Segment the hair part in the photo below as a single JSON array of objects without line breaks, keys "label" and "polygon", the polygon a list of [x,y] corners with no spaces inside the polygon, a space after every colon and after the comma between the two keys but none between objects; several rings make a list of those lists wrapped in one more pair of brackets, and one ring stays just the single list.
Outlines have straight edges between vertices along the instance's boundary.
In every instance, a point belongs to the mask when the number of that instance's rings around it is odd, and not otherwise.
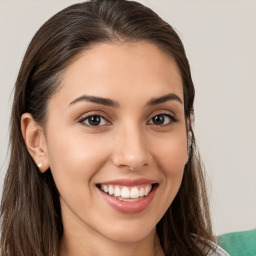
[{"label": "hair part", "polygon": [[[150,9],[136,2],[121,0],[94,0],[73,5],[57,13],[42,26],[33,38],[25,55],[16,81],[11,120],[11,133],[10,140],[11,150],[10,161],[5,180],[0,212],[2,233],[0,247],[0,255],[5,256],[17,255],[21,256],[32,255],[38,256],[53,255],[58,255],[59,245],[63,230],[58,190],[55,185],[50,169],[43,174],[39,172],[32,158],[29,154],[23,139],[20,126],[20,120],[23,113],[31,113],[35,121],[43,127],[46,123],[48,102],[59,89],[63,72],[80,53],[97,43],[130,42],[146,41],[155,45],[172,57],[180,71],[183,82],[184,104],[185,116],[189,123],[188,128],[192,133],[193,105],[195,92],[189,65],[183,45],[179,37],[172,27]],[[190,158],[185,167],[183,181],[176,197],[163,217],[157,225],[157,231],[161,245],[166,255],[207,255],[206,249],[212,248],[210,244],[202,241],[203,247],[198,246],[199,236],[209,240],[214,240],[212,232],[206,189],[200,160],[195,152],[195,139],[192,135],[192,148]]]}]

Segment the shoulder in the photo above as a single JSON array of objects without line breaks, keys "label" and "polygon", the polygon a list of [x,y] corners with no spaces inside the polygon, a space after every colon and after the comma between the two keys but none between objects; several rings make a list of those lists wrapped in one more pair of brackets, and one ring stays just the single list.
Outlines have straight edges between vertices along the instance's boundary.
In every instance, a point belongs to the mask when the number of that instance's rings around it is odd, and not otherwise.
[{"label": "shoulder", "polygon": [[[206,255],[209,256],[231,256],[228,253],[217,244],[212,241],[209,240],[195,235],[194,236],[196,239],[198,246],[202,248],[203,244],[207,244],[212,248],[209,250],[205,251]],[[204,250],[206,250],[205,248]]]},{"label": "shoulder", "polygon": [[207,255],[208,256],[230,256],[226,251],[216,244],[210,241],[209,240],[210,245],[211,243],[212,245],[214,249],[215,250],[210,250]]}]

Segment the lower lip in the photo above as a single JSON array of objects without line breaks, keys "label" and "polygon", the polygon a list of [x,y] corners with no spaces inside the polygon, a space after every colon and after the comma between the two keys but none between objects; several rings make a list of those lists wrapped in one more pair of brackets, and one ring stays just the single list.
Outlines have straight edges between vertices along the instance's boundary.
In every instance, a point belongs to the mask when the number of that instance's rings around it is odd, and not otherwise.
[{"label": "lower lip", "polygon": [[148,195],[137,201],[133,202],[122,201],[112,196],[111,196],[99,189],[99,190],[101,193],[101,194],[108,204],[116,210],[122,213],[130,214],[134,214],[139,213],[145,210],[149,206],[152,201],[154,197],[157,186],[153,186],[153,188],[151,192]]}]

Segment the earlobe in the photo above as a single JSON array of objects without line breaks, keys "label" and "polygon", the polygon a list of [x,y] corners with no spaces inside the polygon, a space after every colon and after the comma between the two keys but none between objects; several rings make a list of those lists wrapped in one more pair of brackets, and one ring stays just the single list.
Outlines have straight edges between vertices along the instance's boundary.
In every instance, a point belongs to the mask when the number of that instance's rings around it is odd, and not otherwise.
[{"label": "earlobe", "polygon": [[21,118],[21,127],[22,135],[26,145],[28,151],[41,172],[45,172],[49,167],[48,157],[47,152],[47,146],[44,132],[42,127],[37,124],[33,117],[30,113],[24,113]]}]

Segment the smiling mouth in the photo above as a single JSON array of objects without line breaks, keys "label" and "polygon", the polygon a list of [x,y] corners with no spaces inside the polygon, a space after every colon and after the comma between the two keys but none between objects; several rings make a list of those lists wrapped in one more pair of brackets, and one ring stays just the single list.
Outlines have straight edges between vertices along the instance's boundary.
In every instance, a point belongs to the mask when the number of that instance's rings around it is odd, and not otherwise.
[{"label": "smiling mouth", "polygon": [[150,193],[157,184],[145,184],[137,186],[126,186],[107,184],[109,185],[102,184],[98,184],[97,187],[102,191],[108,195],[113,197],[119,200],[127,202],[135,202],[141,200],[149,195]]}]

